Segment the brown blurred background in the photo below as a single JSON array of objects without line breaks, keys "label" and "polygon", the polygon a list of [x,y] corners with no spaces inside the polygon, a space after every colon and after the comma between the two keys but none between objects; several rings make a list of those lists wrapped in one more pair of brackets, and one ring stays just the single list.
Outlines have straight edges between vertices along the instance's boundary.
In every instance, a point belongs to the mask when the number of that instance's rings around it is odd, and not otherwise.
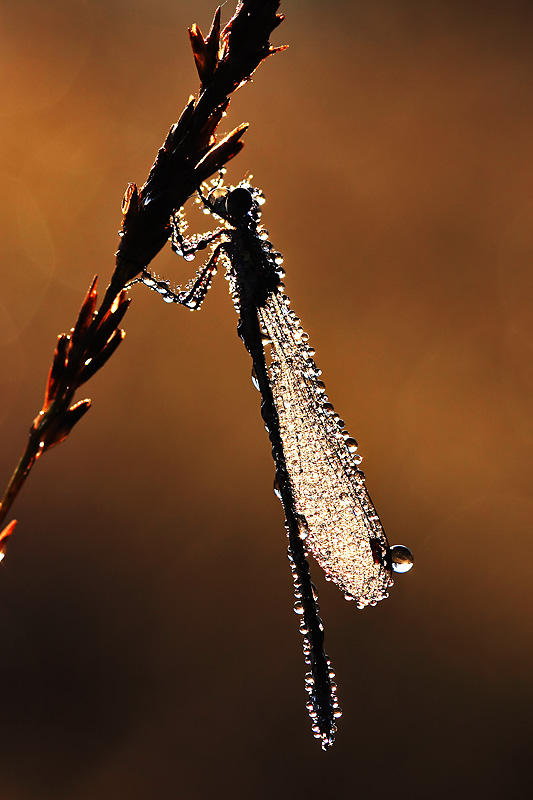
[{"label": "brown blurred background", "polygon": [[[412,546],[417,565],[378,607],[359,612],[313,568],[344,713],[334,749],[324,755],[311,735],[303,687],[304,667],[293,604],[281,508],[272,491],[273,467],[246,354],[236,335],[236,318],[221,275],[199,315],[165,305],[140,287],[125,321],[127,339],[107,367],[86,387],[94,407],[66,443],[39,462],[13,511],[20,524],[0,570],[0,800],[183,800],[330,797],[437,799],[527,797],[532,657],[530,625],[532,413],[533,7],[530,2],[379,0],[311,2],[285,0],[286,21],[272,39],[291,48],[267,62],[233,101],[226,130],[247,119],[246,146],[228,174],[236,182],[249,170],[268,196],[262,219],[285,258],[287,290],[315,345],[330,397],[360,443],[368,485],[391,541]],[[76,0],[4,0],[0,5],[0,222],[1,229],[0,356],[1,482],[7,483],[40,402],[56,334],[69,328],[95,271],[104,284],[111,274],[123,192],[129,180],[142,183],[159,146],[197,82],[185,29],[195,20],[206,32],[215,4],[206,0]],[[154,269],[181,282],[197,268],[169,254],[160,255]]]}]

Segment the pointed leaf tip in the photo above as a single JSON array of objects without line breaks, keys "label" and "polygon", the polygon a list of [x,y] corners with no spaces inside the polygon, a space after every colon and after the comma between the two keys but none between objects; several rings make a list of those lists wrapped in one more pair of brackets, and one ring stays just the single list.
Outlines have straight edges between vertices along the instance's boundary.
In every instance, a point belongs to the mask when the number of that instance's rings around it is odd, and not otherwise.
[{"label": "pointed leaf tip", "polygon": [[50,429],[44,438],[44,449],[45,451],[63,442],[70,433],[73,428],[91,407],[91,400],[87,398],[72,405]]},{"label": "pointed leaf tip", "polygon": [[50,404],[55,398],[59,383],[64,371],[66,364],[68,351],[70,343],[70,337],[64,333],[59,336],[48,378],[45,393],[45,398],[43,410],[46,410]]},{"label": "pointed leaf tip", "polygon": [[129,213],[136,213],[138,210],[138,204],[139,198],[137,184],[129,182],[123,198],[121,209],[125,218]]},{"label": "pointed leaf tip", "polygon": [[97,276],[95,276],[80,309],[76,323],[71,335],[71,349],[77,345],[83,335],[87,330],[92,321],[97,299]]}]

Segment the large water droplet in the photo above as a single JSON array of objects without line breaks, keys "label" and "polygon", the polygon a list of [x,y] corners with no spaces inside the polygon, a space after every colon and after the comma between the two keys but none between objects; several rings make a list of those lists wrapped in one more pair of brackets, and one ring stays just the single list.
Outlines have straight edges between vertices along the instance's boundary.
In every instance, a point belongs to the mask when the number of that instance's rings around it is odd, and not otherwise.
[{"label": "large water droplet", "polygon": [[348,437],[345,441],[345,444],[348,450],[352,454],[356,452],[358,448],[358,444],[356,440],[352,437]]},{"label": "large water droplet", "polygon": [[414,563],[414,558],[412,553],[405,545],[394,545],[391,549],[391,558],[393,571],[400,573],[408,572],[412,567]]}]

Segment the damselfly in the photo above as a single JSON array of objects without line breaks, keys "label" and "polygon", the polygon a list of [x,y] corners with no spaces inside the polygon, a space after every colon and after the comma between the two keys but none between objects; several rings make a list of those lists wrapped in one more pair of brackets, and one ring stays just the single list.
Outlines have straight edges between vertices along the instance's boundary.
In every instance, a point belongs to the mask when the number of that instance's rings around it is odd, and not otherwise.
[{"label": "damselfly", "polygon": [[392,582],[392,571],[407,572],[414,560],[405,546],[390,547],[366,487],[356,440],[345,430],[344,423],[330,402],[313,357],[314,352],[285,292],[281,254],[275,251],[260,223],[263,194],[246,180],[236,187],[225,187],[219,180],[207,196],[199,194],[205,209],[220,218],[225,226],[202,237],[185,238],[182,211],[173,218],[171,244],[176,252],[188,259],[212,242],[214,249],[208,261],[185,287],[173,287],[144,270],[137,282],[142,282],[171,302],[196,310],[201,306],[221,258],[225,261],[232,299],[239,315],[238,332],[253,360],[253,382],[262,395],[261,412],[271,442],[276,471],[274,487],[284,509],[296,600],[294,610],[300,617],[300,629],[304,639],[304,654],[308,669],[305,679],[313,731],[325,749],[333,743],[337,718],[341,715],[331,663],[323,648],[323,626],[318,614],[317,593],[310,577],[307,555],[311,553],[330,579],[361,609],[386,597]]}]

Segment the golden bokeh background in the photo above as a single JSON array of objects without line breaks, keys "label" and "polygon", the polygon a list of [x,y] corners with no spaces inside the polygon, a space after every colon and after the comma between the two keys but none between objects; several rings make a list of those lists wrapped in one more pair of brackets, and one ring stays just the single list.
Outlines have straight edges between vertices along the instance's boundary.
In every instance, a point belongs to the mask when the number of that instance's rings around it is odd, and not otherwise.
[{"label": "golden bokeh background", "polygon": [[[360,613],[313,569],[344,713],[334,749],[324,755],[312,737],[304,704],[302,647],[294,613],[281,506],[272,493],[273,467],[246,352],[236,336],[236,318],[221,275],[199,314],[163,304],[156,295],[139,287],[124,323],[128,338],[87,390],[94,407],[65,444],[43,457],[13,509],[20,523],[0,570],[0,797],[4,800],[222,800],[352,796],[367,799],[521,798],[527,795],[531,704],[532,418],[533,6],[523,1],[383,0],[284,1],[285,21],[272,40],[291,48],[265,63],[232,102],[226,131],[247,119],[246,146],[228,172],[234,182],[250,171],[267,196],[263,220],[285,258],[287,289],[315,347],[330,397],[360,444],[369,488],[392,543],[407,543],[415,552],[415,570],[398,578],[388,601]],[[56,335],[70,327],[94,272],[104,285],[112,271],[122,196],[128,180],[143,183],[156,152],[197,82],[185,30],[194,20],[206,32],[215,6],[206,0],[76,0],[3,0],[0,6],[0,228],[1,234],[0,357],[1,482],[6,484],[39,407]],[[182,282],[197,268],[166,253],[153,265],[155,270]]]}]

